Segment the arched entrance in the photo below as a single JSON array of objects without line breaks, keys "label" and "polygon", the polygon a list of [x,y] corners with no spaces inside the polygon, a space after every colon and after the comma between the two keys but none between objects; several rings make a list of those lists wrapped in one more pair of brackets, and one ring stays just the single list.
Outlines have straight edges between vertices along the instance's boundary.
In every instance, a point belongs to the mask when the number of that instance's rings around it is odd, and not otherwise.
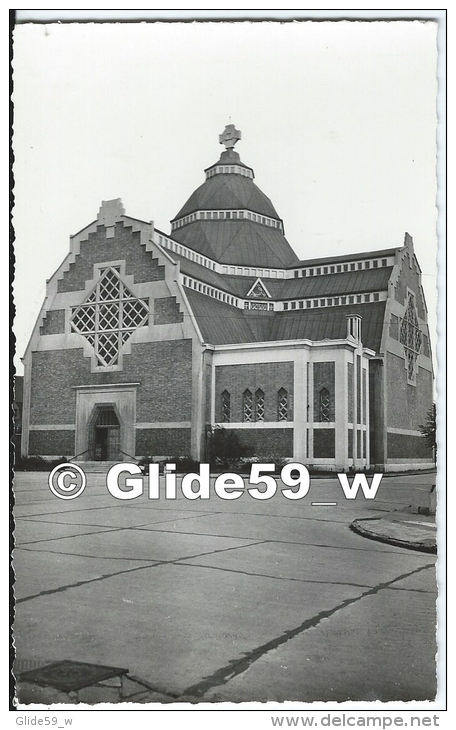
[{"label": "arched entrance", "polygon": [[119,460],[120,452],[120,423],[113,405],[97,405],[95,410],[90,431],[89,442],[89,459],[97,461],[115,461]]}]

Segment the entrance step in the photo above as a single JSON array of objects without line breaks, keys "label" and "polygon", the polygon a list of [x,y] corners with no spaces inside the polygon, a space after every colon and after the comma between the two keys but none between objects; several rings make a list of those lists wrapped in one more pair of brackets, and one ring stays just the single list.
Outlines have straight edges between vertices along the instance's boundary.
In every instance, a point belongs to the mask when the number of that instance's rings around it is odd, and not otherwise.
[{"label": "entrance step", "polygon": [[[81,468],[84,472],[89,473],[102,473],[106,474],[110,468],[121,461],[129,461],[126,459],[119,460],[117,461],[75,461],[71,463],[73,463]],[[127,463],[132,463],[131,461]]]}]

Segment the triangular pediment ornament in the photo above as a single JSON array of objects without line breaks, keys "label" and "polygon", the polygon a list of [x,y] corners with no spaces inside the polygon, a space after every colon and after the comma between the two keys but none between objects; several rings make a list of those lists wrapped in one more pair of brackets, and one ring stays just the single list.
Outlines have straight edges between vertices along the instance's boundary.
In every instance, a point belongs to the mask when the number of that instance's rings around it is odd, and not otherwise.
[{"label": "triangular pediment ornament", "polygon": [[248,297],[260,299],[271,298],[270,294],[266,287],[260,278],[258,277],[248,292],[246,296]]}]

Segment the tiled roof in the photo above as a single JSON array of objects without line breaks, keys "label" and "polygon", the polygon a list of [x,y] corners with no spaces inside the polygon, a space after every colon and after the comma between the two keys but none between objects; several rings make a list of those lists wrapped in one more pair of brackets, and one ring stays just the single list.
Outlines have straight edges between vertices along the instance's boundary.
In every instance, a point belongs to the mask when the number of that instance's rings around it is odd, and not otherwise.
[{"label": "tiled roof", "polygon": [[226,220],[202,221],[198,220],[174,231],[172,235],[174,239],[200,253],[210,257],[221,263],[279,268],[289,267],[297,262],[297,258],[290,245],[281,232],[277,229],[247,220]]},{"label": "tiled roof", "polygon": [[195,190],[174,218],[180,218],[199,210],[247,209],[263,215],[275,218],[279,217],[271,201],[256,185],[251,179],[238,174],[229,173],[220,174],[208,179],[199,187]]},{"label": "tiled roof", "polygon": [[[302,277],[283,280],[265,277],[262,279],[273,299],[283,300],[324,296],[343,295],[349,293],[361,293],[369,291],[382,291],[387,289],[392,267],[380,267],[382,268],[307,277]],[[238,297],[245,297],[258,277],[252,277],[222,274],[216,272],[206,267],[191,261],[185,257],[172,252],[173,258],[180,261],[181,272],[211,285],[219,288]]]},{"label": "tiled roof", "polygon": [[343,294],[360,292],[386,290],[393,267],[381,267],[382,268],[346,272],[308,277],[301,277],[274,282],[274,284],[281,283],[280,295],[271,291],[271,296],[276,296],[283,299]]},{"label": "tiled roof", "polygon": [[380,347],[386,301],[378,302],[319,308],[313,308],[309,310],[296,310],[285,312],[275,313],[271,336],[271,340],[307,339],[318,341],[328,339],[346,338],[347,328],[346,316],[350,314],[359,314],[362,318],[361,331],[361,338],[364,346],[378,351]]},{"label": "tiled roof", "polygon": [[301,260],[297,264],[301,266],[312,266],[322,264],[322,265],[335,262],[337,263],[349,261],[355,261],[363,259],[376,258],[384,256],[393,256],[397,252],[398,247],[392,248],[349,254],[339,256],[324,257]]},{"label": "tiled roof", "polygon": [[255,312],[236,308],[186,288],[186,293],[191,307],[206,343],[215,345],[305,339],[316,341],[346,338],[347,328],[346,318],[348,314],[359,314],[362,318],[362,340],[364,345],[378,352],[380,347],[386,302],[378,302],[334,307],[314,308],[307,310],[295,310],[287,312]]},{"label": "tiled roof", "polygon": [[185,291],[192,310],[202,334],[204,341],[213,345],[233,343],[253,342],[257,341],[255,333],[249,326],[244,310],[239,309],[199,293],[186,287]]},{"label": "tiled roof", "polygon": [[180,269],[182,273],[215,287],[232,294],[238,296],[231,285],[230,277],[220,274],[209,268],[192,261],[187,258],[172,251],[170,254],[173,259],[180,262]]}]

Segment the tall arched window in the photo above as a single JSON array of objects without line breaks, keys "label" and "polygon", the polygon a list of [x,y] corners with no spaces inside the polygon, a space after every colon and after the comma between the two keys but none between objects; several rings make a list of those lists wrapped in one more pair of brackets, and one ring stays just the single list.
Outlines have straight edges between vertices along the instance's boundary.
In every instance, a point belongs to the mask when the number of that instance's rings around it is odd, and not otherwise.
[{"label": "tall arched window", "polygon": [[327,388],[322,388],[319,393],[319,422],[330,422],[330,394]]},{"label": "tall arched window", "polygon": [[224,390],[221,395],[221,402],[222,422],[230,422],[231,418],[231,404],[230,393],[226,390]]},{"label": "tall arched window", "polygon": [[263,389],[258,388],[255,393],[255,421],[264,421],[265,409],[265,401]]},{"label": "tall arched window", "polygon": [[243,394],[243,422],[253,422],[253,399],[251,391],[248,389],[246,389]]},{"label": "tall arched window", "polygon": [[288,393],[286,389],[280,388],[278,392],[277,410],[278,412],[278,421],[288,421]]}]

